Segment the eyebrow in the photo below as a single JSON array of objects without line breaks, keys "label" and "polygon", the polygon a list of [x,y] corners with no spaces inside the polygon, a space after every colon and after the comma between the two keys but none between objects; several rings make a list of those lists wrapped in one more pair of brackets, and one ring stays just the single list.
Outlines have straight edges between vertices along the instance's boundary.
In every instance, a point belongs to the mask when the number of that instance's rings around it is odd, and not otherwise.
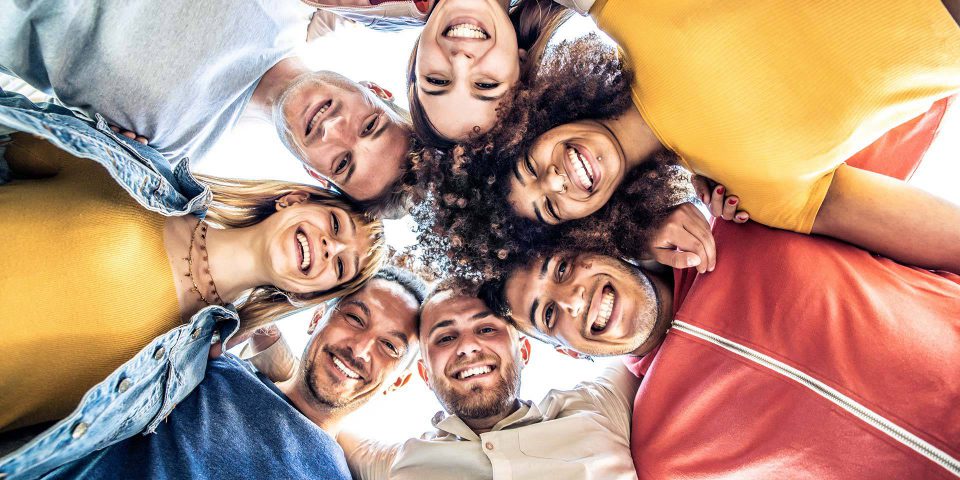
[{"label": "eyebrow", "polygon": [[521,185],[525,186],[526,184],[524,181],[520,172],[519,161],[513,163],[513,170],[514,174],[517,179],[521,184]]},{"label": "eyebrow", "polygon": [[[535,298],[530,310],[529,317],[531,324],[536,328],[537,324],[535,320],[536,316],[536,312],[540,303],[539,298]],[[550,256],[544,260],[537,278],[542,281],[545,277],[551,260]]]},{"label": "eyebrow", "polygon": [[362,301],[356,300],[351,300],[347,302],[346,301],[346,305],[354,305],[358,307],[365,315],[368,319],[371,315],[369,308]]},{"label": "eyebrow", "polygon": [[380,127],[371,135],[371,140],[377,139],[386,129],[390,125],[391,121],[387,116],[386,112],[382,112],[382,117],[384,118],[381,122]]},{"label": "eyebrow", "polygon": [[479,100],[484,101],[490,102],[498,100],[507,92],[505,91],[499,95],[495,96],[488,96],[477,94],[471,94],[472,97]]},{"label": "eyebrow", "polygon": [[432,91],[421,88],[420,91],[428,95],[435,96],[439,96],[447,94],[449,91],[448,89],[442,90],[434,90]]},{"label": "eyebrow", "polygon": [[351,161],[347,172],[343,178],[342,184],[345,185],[349,182],[353,175],[356,166],[356,162],[355,161]]},{"label": "eyebrow", "polygon": [[[454,324],[454,320],[448,319],[439,322],[433,325],[428,333],[428,337],[437,329],[446,327]],[[492,315],[489,310],[485,310],[472,315],[469,319],[470,321],[474,321],[485,318]]]},{"label": "eyebrow", "polygon": [[406,348],[409,343],[408,336],[403,332],[396,330],[394,330],[389,332],[389,334],[395,337],[400,340],[406,350]]}]

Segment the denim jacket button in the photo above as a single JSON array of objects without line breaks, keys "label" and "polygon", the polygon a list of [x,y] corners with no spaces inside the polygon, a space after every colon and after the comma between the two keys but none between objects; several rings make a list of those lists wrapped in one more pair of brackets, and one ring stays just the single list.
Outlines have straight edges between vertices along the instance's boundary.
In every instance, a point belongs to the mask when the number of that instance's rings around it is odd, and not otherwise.
[{"label": "denim jacket button", "polygon": [[202,329],[199,327],[194,329],[191,335],[191,337],[195,340],[199,338],[202,332]]},{"label": "denim jacket button", "polygon": [[119,383],[117,387],[117,391],[120,393],[123,393],[127,391],[133,385],[133,381],[129,378],[123,378]]},{"label": "denim jacket button", "polygon": [[86,433],[88,429],[88,424],[84,422],[79,422],[73,429],[71,434],[73,439],[78,439],[82,437]]},{"label": "denim jacket button", "polygon": [[214,331],[211,338],[211,345],[214,345],[220,342],[221,338],[220,334],[216,331]]},{"label": "denim jacket button", "polygon": [[159,347],[155,352],[153,358],[158,361],[162,359],[165,353],[165,348],[163,347]]}]

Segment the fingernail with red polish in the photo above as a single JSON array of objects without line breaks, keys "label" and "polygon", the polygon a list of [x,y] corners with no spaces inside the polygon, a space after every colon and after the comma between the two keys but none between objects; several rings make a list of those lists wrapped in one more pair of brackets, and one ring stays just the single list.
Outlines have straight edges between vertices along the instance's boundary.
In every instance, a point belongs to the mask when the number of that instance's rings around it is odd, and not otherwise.
[{"label": "fingernail with red polish", "polygon": [[737,203],[737,199],[733,198],[729,199],[728,200],[728,204],[733,205],[735,205]]},{"label": "fingernail with red polish", "polygon": [[718,194],[723,194],[725,190],[723,186],[718,186],[716,190]]}]

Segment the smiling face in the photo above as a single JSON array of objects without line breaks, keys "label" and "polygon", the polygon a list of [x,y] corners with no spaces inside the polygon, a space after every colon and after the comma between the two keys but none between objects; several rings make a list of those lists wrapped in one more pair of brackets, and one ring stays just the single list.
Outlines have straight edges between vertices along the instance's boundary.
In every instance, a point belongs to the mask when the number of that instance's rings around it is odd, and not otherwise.
[{"label": "smiling face", "polygon": [[322,182],[330,181],[354,199],[367,200],[377,197],[401,175],[409,146],[409,130],[402,123],[401,119],[365,88],[339,75],[328,72],[315,72],[303,75],[287,89],[276,103],[274,117],[278,131],[284,143],[303,163],[308,172]]},{"label": "smiling face", "polygon": [[373,242],[366,224],[359,222],[358,218],[341,208],[302,200],[279,210],[259,224],[266,247],[265,263],[271,284],[285,291],[299,293],[327,291],[354,278],[366,264]]},{"label": "smiling face", "polygon": [[649,344],[648,340],[658,340],[666,328],[658,319],[661,308],[654,285],[640,270],[612,257],[590,254],[561,253],[548,257],[540,258],[511,272],[505,284],[506,301],[519,328],[537,337],[547,337],[579,352],[592,355],[642,354]]},{"label": "smiling face", "polygon": [[449,140],[463,140],[478,126],[483,133],[492,127],[496,119],[496,110],[501,98],[520,77],[520,52],[515,31],[504,7],[497,0],[444,0],[438,4],[429,18],[419,39],[417,49],[415,70],[416,96],[437,132]]},{"label": "smiling face", "polygon": [[539,136],[526,156],[517,160],[510,181],[510,192],[508,200],[519,216],[551,225],[586,217],[600,209],[610,198],[623,181],[627,168],[622,147],[609,129],[599,122],[589,120],[560,125]]},{"label": "smiling face", "polygon": [[373,279],[357,292],[344,298],[329,312],[325,324],[313,334],[304,352],[300,373],[311,396],[322,405],[337,408],[360,404],[382,388],[386,380],[391,380],[417,340],[416,328],[418,303],[410,293],[394,282],[381,279]]},{"label": "smiling face", "polygon": [[520,372],[529,352],[528,344],[525,352],[515,329],[491,312],[482,301],[474,297],[456,296],[449,291],[436,295],[423,305],[421,326],[422,350],[421,373],[447,411],[463,418],[476,419],[508,414],[514,407],[520,384]]}]

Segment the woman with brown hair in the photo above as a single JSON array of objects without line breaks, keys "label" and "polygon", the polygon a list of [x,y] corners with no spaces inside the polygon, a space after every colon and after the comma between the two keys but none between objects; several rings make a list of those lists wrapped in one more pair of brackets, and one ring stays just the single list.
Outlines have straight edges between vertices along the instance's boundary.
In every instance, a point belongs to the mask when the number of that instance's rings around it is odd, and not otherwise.
[{"label": "woman with brown hair", "polygon": [[436,3],[431,11],[410,57],[407,80],[410,111],[416,135],[428,146],[438,148],[451,147],[455,141],[463,140],[472,134],[486,131],[493,125],[500,100],[517,82],[527,80],[538,65],[552,33],[572,13],[567,8],[551,0],[521,0],[514,6],[507,0],[444,0]]},{"label": "woman with brown hair", "polygon": [[[0,365],[0,432],[63,418],[76,406],[82,394],[160,335],[182,325],[208,306],[237,306],[241,335],[285,314],[355,291],[380,268],[384,255],[382,224],[357,212],[343,196],[316,187],[275,181],[251,181],[204,177],[196,184],[182,163],[176,170],[181,185],[193,183],[197,195],[181,212],[171,212],[170,189],[160,176],[161,158],[152,164],[145,161],[151,149],[113,138],[128,150],[146,155],[137,160],[109,141],[93,144],[103,133],[43,138],[21,132],[0,136],[0,169],[10,181],[0,188],[0,224],[2,229],[4,266],[0,281],[0,314],[5,332],[0,343],[6,359]],[[23,127],[27,112],[0,108],[5,124]],[[55,124],[42,134],[68,131]]]}]

